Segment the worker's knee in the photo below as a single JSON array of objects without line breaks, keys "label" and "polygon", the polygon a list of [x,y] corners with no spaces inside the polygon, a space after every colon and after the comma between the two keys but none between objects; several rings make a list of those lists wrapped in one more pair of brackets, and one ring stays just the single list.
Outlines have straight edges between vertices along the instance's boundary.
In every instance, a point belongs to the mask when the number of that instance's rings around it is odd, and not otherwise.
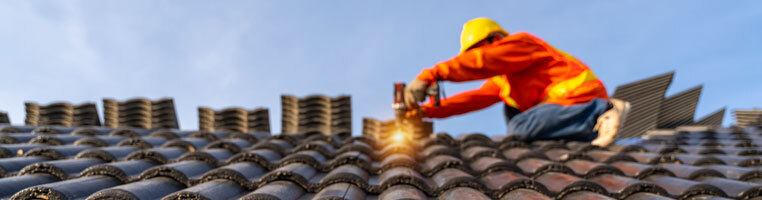
[{"label": "worker's knee", "polygon": [[529,115],[521,114],[515,117],[509,121],[507,125],[508,135],[515,135],[521,140],[526,141],[530,141],[536,139],[542,131],[543,128],[542,121],[535,119],[537,117]]}]

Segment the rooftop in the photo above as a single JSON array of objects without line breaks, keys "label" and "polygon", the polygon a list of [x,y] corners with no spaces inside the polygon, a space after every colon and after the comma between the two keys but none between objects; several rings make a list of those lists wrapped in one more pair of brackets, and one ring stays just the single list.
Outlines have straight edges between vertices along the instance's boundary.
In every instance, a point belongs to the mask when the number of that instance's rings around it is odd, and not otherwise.
[{"label": "rooftop", "polygon": [[417,199],[439,198],[444,199],[616,199],[751,198],[762,196],[762,129],[756,127],[711,129],[654,136],[632,145],[615,145],[603,148],[579,142],[541,141],[526,143],[502,136],[491,138],[481,134],[467,134],[454,138],[446,134],[438,134],[417,142],[392,138],[376,139],[368,136],[346,137],[317,134],[284,134],[150,130],[134,128],[119,129],[86,127],[4,126],[0,130],[0,176],[0,198],[29,199],[35,198],[72,199],[84,198],[151,199],[204,198],[215,199],[395,199],[403,197]]},{"label": "rooftop", "polygon": [[0,198],[25,199],[364,199],[677,199],[693,198],[738,199],[762,198],[762,133],[758,110],[736,110],[735,115],[740,126],[720,128],[725,108],[695,121],[693,116],[702,87],[698,86],[668,97],[664,93],[672,80],[673,72],[619,86],[612,96],[632,102],[633,111],[617,143],[606,147],[597,147],[584,142],[556,141],[523,142],[504,134],[490,136],[478,133],[453,136],[446,133],[433,134],[432,123],[424,123],[404,135],[394,134],[394,123],[370,118],[363,119],[362,134],[352,135],[351,97],[314,95],[305,97],[282,95],[281,134],[271,134],[269,109],[232,107],[218,109],[206,107],[198,107],[199,129],[182,131],[178,125],[173,98],[154,99],[139,98],[125,100],[103,99],[103,124],[93,103],[71,104],[63,101],[43,105],[26,101],[24,125],[11,125],[4,112],[0,115],[0,140]]}]

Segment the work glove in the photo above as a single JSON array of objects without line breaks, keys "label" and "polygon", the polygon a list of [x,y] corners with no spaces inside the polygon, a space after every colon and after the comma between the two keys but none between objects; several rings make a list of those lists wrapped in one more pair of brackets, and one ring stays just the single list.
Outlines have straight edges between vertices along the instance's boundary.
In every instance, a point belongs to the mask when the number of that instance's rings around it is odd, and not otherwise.
[{"label": "work glove", "polygon": [[427,88],[429,84],[425,82],[421,81],[417,79],[415,79],[412,81],[405,87],[404,91],[405,103],[408,108],[417,108],[418,106],[418,102],[421,102],[425,100],[426,93],[425,95],[425,93]]},{"label": "work glove", "polygon": [[417,107],[419,108],[409,109],[405,114],[405,118],[413,120],[421,121],[425,114],[422,108],[421,107]]}]

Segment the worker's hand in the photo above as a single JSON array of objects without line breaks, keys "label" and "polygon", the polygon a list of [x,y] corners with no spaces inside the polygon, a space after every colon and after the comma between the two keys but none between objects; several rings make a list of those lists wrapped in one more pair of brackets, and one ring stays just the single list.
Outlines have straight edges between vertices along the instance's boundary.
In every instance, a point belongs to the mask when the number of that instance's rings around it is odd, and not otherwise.
[{"label": "worker's hand", "polygon": [[425,92],[428,86],[429,85],[425,82],[421,81],[417,79],[415,79],[409,83],[405,88],[404,91],[405,103],[408,108],[417,108],[418,106],[418,102],[420,102],[424,101],[425,97]]},{"label": "worker's hand", "polygon": [[414,119],[421,119],[425,116],[424,112],[422,108],[418,107],[418,108],[411,109],[406,112],[405,114],[405,118]]},{"label": "worker's hand", "polygon": [[422,108],[420,107],[412,109],[411,109],[406,112],[405,115],[405,119],[409,122],[413,123],[414,124],[420,124],[425,116]]}]

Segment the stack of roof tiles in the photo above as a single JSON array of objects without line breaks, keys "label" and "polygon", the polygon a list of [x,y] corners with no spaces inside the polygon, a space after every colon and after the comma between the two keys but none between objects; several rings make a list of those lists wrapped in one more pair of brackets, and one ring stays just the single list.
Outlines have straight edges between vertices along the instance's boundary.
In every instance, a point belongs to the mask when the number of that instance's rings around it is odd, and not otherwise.
[{"label": "stack of roof tiles", "polygon": [[321,95],[313,95],[302,98],[298,98],[294,96],[286,95],[281,96],[282,108],[282,132],[287,134],[312,132],[330,135],[340,135],[347,136],[351,135],[351,100],[350,96],[340,96],[333,98]]},{"label": "stack of roof tiles", "polygon": [[754,109],[746,110],[740,109],[738,110],[734,110],[735,119],[738,126],[762,126],[762,110],[758,109]]},{"label": "stack of roof tiles", "polygon": [[722,124],[722,120],[725,112],[725,108],[720,109],[698,120],[694,120],[694,115],[701,91],[702,87],[698,86],[679,93],[669,97],[664,96],[673,79],[674,72],[664,74],[623,85],[617,87],[612,97],[625,100],[631,103],[632,107],[629,116],[620,133],[617,137],[622,138],[641,136],[650,130],[659,129],[673,129],[679,126],[694,125],[699,125],[718,126]]},{"label": "stack of roof tiles", "polygon": [[25,105],[26,114],[25,123],[32,126],[41,125],[72,126],[100,126],[100,121],[97,110],[96,105],[92,103],[85,103],[78,105],[74,105],[64,102],[51,103],[51,104],[42,106],[33,102],[26,102]]},{"label": "stack of roof tiles", "polygon": [[10,120],[6,112],[0,112],[0,124],[10,124]]},{"label": "stack of roof tiles", "polygon": [[284,134],[151,130],[132,128],[127,129],[17,126],[0,127],[0,182],[0,198],[29,199],[161,199],[193,198],[198,199],[429,199],[657,199],[687,198],[744,199],[759,198],[762,193],[762,131],[757,128],[738,128],[679,133],[667,136],[656,136],[635,145],[615,145],[604,148],[577,142],[549,141],[522,142],[503,135],[491,137],[480,134],[467,134],[454,138],[446,134],[438,134],[417,140],[375,139],[368,136],[344,137],[319,134]]},{"label": "stack of roof tiles", "polygon": [[429,121],[413,122],[408,122],[417,124],[409,124],[406,126],[398,126],[394,120],[383,121],[372,118],[363,118],[363,133],[362,135],[371,137],[377,139],[383,140],[394,135],[396,132],[409,133],[411,138],[416,139],[428,137],[433,133],[433,122]]},{"label": "stack of roof tiles", "polygon": [[210,108],[204,107],[198,107],[199,121],[199,130],[206,131],[222,131],[247,132],[270,132],[269,113],[268,109],[264,108],[259,108],[252,110],[246,110],[242,108],[228,108],[216,111]]},{"label": "stack of roof tiles", "polygon": [[164,98],[154,101],[142,98],[136,98],[120,102],[113,99],[103,99],[104,109],[104,125],[111,128],[122,127],[131,127],[147,129],[156,129],[160,128],[169,129],[178,129],[179,127],[174,104],[172,98]]},{"label": "stack of roof tiles", "polygon": [[101,126],[100,120],[97,109],[97,106],[93,103],[86,103],[74,106],[73,119],[73,126]]}]

